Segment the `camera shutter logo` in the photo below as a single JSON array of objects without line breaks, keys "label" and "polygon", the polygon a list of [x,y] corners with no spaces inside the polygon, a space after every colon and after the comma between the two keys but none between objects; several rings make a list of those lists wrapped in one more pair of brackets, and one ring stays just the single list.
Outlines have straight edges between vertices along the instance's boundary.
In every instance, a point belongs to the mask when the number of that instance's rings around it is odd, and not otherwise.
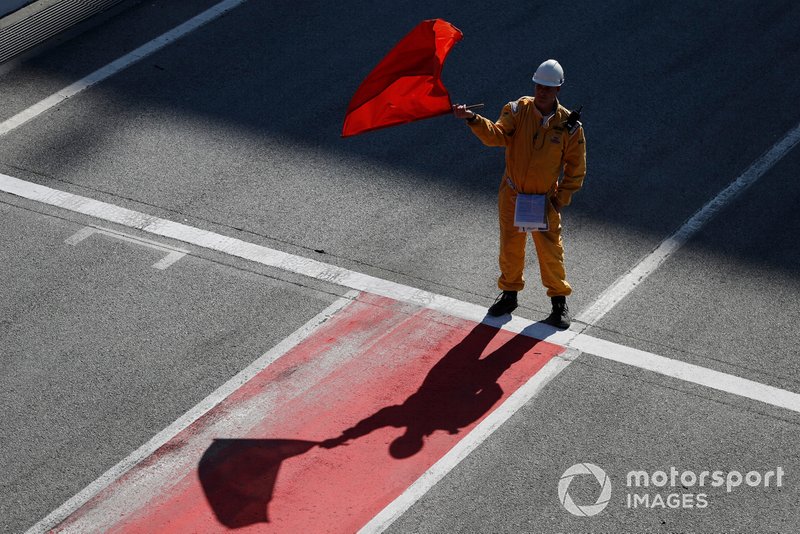
[{"label": "camera shutter logo", "polygon": [[[609,504],[611,493],[611,481],[603,469],[592,463],[580,463],[572,466],[564,472],[559,482],[558,487],[559,500],[564,508],[573,515],[586,517],[595,515],[601,512]],[[593,475],[602,489],[595,504],[591,505],[576,505],[568,492],[569,486],[573,479],[578,475]]]}]

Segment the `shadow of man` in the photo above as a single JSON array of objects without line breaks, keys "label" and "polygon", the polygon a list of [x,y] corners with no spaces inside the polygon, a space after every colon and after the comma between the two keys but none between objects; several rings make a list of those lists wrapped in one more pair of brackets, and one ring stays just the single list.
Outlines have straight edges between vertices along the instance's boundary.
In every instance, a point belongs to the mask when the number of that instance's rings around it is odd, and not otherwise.
[{"label": "shadow of man", "polygon": [[481,358],[483,352],[498,332],[499,328],[481,323],[432,367],[418,390],[401,404],[385,407],[342,432],[340,436],[321,442],[322,447],[331,448],[368,434],[377,429],[388,426],[406,429],[404,433],[390,444],[389,451],[392,457],[399,459],[407,458],[422,450],[425,438],[437,430],[443,430],[453,434],[481,418],[502,398],[503,391],[498,382],[503,373],[535,346],[540,341],[520,333],[485,357]]},{"label": "shadow of man", "polygon": [[408,458],[422,449],[425,438],[437,430],[443,430],[453,434],[481,418],[501,399],[503,392],[497,380],[540,341],[523,334],[517,335],[485,357],[480,357],[499,331],[498,327],[480,323],[430,369],[418,390],[400,404],[383,408],[363,419],[336,437],[319,442],[283,439],[218,439],[205,451],[197,470],[205,494],[218,520],[228,528],[238,528],[261,522],[269,522],[267,507],[272,498],[280,466],[284,460],[307,452],[316,445],[331,449],[387,426],[406,429],[404,433],[390,444],[389,453],[396,459]]}]

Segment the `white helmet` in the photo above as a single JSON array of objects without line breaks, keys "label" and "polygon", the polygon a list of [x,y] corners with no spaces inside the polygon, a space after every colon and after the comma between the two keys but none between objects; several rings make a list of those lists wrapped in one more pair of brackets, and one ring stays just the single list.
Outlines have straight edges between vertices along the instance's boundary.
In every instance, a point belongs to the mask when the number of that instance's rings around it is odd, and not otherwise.
[{"label": "white helmet", "polygon": [[541,64],[537,69],[531,80],[536,84],[553,87],[560,87],[564,82],[564,71],[560,64],[555,59],[549,59]]}]

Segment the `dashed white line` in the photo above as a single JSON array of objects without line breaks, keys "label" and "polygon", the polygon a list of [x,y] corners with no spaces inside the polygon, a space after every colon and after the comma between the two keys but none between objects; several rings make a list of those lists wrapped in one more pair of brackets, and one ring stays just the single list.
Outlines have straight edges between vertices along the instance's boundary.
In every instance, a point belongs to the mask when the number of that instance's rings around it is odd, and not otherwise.
[{"label": "dashed white line", "polygon": [[69,245],[74,246],[78,244],[95,233],[95,228],[91,227],[84,227],[71,236],[67,238],[64,242]]},{"label": "dashed white line", "polygon": [[169,253],[151,267],[161,270],[165,270],[186,255],[188,251],[180,249],[124,233],[102,228],[88,226],[80,230],[66,239],[64,243],[74,246],[81,242],[92,235],[97,233],[157,250]]},{"label": "dashed white line", "polygon": [[173,251],[163,258],[157,262],[152,265],[153,268],[161,270],[165,270],[187,254],[182,252]]}]

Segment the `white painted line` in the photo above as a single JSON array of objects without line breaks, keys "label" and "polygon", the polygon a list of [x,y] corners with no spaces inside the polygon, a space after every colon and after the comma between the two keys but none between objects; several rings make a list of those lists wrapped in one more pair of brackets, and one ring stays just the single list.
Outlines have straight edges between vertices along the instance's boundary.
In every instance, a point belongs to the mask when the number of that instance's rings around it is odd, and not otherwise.
[{"label": "white painted line", "polygon": [[557,344],[567,346],[576,333],[569,331],[561,331],[540,323],[532,324],[528,320],[514,316],[508,323],[506,318],[486,318],[486,309],[480,306],[346,269],[333,265],[283,252],[124,208],[18,179],[0,173],[0,190],[24,198],[100,219],[109,222],[216,251],[264,265],[326,281],[342,286],[387,297],[478,322],[484,322],[517,333],[525,329],[533,337]]},{"label": "white painted line", "polygon": [[0,124],[0,136],[4,135],[69,98],[121,71],[133,64],[193,31],[243,3],[246,0],[226,0],[215,5],[178,26],[66,87],[8,119]]},{"label": "white painted line", "polygon": [[94,233],[98,233],[104,235],[127,242],[169,253],[174,252],[178,252],[184,254],[188,254],[189,251],[147,239],[122,232],[105,228],[97,227],[91,227]]},{"label": "white painted line", "polygon": [[544,386],[559,374],[572,361],[563,357],[555,357],[544,366],[525,384],[510,396],[502,405],[492,412],[476,427],[418,479],[360,530],[359,534],[381,533],[404,513],[423,495],[433,487],[523,406],[540,393]]},{"label": "white painted line", "polygon": [[69,245],[74,246],[78,244],[95,233],[95,229],[92,227],[85,227],[80,230],[65,240],[65,243]]},{"label": "white painted line", "polygon": [[64,242],[70,245],[76,245],[95,233],[106,235],[113,238],[169,253],[169,254],[151,266],[160,270],[164,270],[188,254],[189,251],[156,242],[121,232],[103,228],[95,227],[85,227],[66,239]]},{"label": "white painted line", "polygon": [[187,254],[183,252],[179,252],[175,251],[170,253],[159,261],[152,265],[152,267],[160,270],[164,270],[173,264],[178,261]]},{"label": "white painted line", "polygon": [[146,458],[150,456],[166,443],[220,403],[247,382],[309,336],[331,317],[357,296],[357,291],[351,291],[325,309],[292,334],[237,374],[198,404],[127,457],[111,468],[81,491],[28,530],[26,534],[43,533],[52,529],[77,510],[92,498]]},{"label": "white painted line", "polygon": [[709,221],[759,179],[800,142],[800,124],[798,124],[773,146],[760,157],[735,180],[705,205],[689,219],[673,234],[666,239],[651,253],[604,291],[593,304],[576,317],[577,321],[593,326],[618,303],[628,295],[664,262],[690,239]]},{"label": "white painted line", "polygon": [[800,394],[778,388],[692,364],[672,359],[607,341],[580,334],[571,342],[571,347],[583,352],[666,376],[747,398],[770,405],[800,413]]},{"label": "white painted line", "polygon": [[[364,291],[428,308],[472,321],[481,322],[516,333],[520,333],[555,344],[584,351],[605,358],[702,385],[708,385],[721,376],[726,376],[723,391],[793,410],[797,407],[793,400],[787,404],[773,395],[779,389],[766,387],[753,394],[752,382],[730,375],[720,374],[705,375],[696,371],[704,368],[654,355],[650,358],[644,357],[647,353],[605,341],[574,331],[563,331],[519,317],[488,318],[484,307],[317,261],[228,237],[72,194],[55,190],[0,174],[0,190],[19,196],[126,226],[224,253],[244,259],[322,280],[360,291]],[[786,392],[791,400],[797,394]]]}]

